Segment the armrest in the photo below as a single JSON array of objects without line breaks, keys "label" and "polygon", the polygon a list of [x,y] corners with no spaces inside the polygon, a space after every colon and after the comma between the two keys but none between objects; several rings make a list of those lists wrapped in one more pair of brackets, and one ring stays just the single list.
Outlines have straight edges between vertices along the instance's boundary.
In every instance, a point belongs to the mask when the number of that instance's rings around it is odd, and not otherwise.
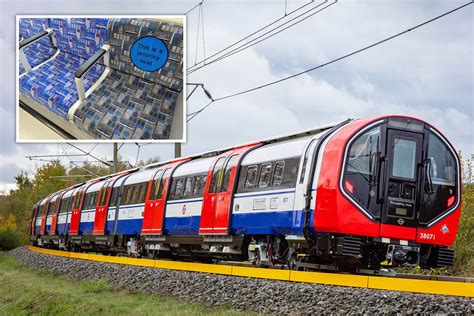
[{"label": "armrest", "polygon": [[99,60],[106,52],[106,50],[101,48],[84,63],[79,67],[75,74],[75,77],[79,79]]},{"label": "armrest", "polygon": [[42,31],[29,38],[22,40],[19,44],[19,49],[21,49],[34,42],[48,35],[50,33],[47,31]]}]

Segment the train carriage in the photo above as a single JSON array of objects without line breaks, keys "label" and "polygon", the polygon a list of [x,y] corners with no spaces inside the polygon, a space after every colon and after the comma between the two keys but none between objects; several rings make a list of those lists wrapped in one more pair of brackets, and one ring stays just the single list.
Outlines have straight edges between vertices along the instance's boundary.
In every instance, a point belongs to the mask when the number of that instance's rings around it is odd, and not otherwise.
[{"label": "train carriage", "polygon": [[[57,234],[67,236],[69,244],[84,249],[116,251],[136,256],[191,257],[198,260],[219,260],[226,259],[249,260],[256,264],[285,263],[291,269],[312,268],[380,268],[382,262],[387,261],[393,265],[417,265],[433,267],[453,264],[453,252],[448,248],[455,240],[461,210],[460,187],[460,162],[452,145],[436,128],[419,119],[402,116],[381,116],[364,119],[348,120],[336,125],[159,163],[119,174],[93,180],[76,188],[53,195],[35,204],[32,212],[31,233],[40,238],[45,232],[40,229],[50,202],[59,210]],[[71,214],[70,227],[64,226],[63,214]]]}]

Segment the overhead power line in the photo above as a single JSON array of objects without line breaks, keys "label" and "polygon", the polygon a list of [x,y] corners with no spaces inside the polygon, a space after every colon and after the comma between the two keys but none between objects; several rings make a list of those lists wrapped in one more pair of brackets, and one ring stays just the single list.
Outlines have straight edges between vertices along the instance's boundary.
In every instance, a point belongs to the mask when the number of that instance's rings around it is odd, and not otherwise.
[{"label": "overhead power line", "polygon": [[203,111],[213,103],[248,93],[271,86],[294,78],[299,76],[316,70],[337,62],[374,47],[394,39],[414,30],[424,26],[441,18],[451,14],[468,6],[474,2],[471,1],[458,7],[412,27],[400,32],[359,49],[322,64],[318,65],[297,73],[252,88],[244,90],[224,96],[216,98],[212,101],[197,111],[192,113],[194,116],[187,120],[188,121],[192,120],[196,116]]},{"label": "overhead power line", "polygon": [[[327,3],[328,0],[325,1],[313,7],[275,27],[267,31],[248,41],[236,46],[236,45],[242,42],[246,39],[264,30],[267,26],[230,45],[207,58],[206,58],[196,65],[192,66],[187,69],[187,74],[190,74],[202,68],[229,57],[249,48],[282,32],[298,24],[319,13],[337,3],[339,1],[337,0],[318,10],[317,9]],[[279,21],[290,16],[290,14],[295,13],[300,9],[313,2],[314,0],[309,3],[293,11],[289,14],[285,15],[276,21]],[[229,49],[234,46],[235,47],[230,50]],[[272,25],[275,21],[269,24]]]}]

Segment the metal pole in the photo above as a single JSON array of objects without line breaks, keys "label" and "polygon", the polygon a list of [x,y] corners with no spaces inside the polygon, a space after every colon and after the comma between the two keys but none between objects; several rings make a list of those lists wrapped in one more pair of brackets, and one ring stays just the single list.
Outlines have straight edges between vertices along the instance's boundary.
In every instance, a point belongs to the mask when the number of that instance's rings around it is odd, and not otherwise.
[{"label": "metal pole", "polygon": [[113,173],[117,173],[118,171],[118,144],[119,143],[115,142],[113,144]]},{"label": "metal pole", "polygon": [[175,143],[175,158],[177,158],[181,157],[181,143]]}]

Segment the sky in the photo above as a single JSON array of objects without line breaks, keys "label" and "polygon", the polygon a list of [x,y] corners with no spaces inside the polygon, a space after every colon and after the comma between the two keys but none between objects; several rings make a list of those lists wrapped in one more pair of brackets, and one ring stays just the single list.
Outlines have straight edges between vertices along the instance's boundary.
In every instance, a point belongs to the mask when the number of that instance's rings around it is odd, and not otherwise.
[{"label": "sky", "polygon": [[[473,90],[474,60],[474,4],[393,40],[333,64],[276,85],[247,94],[214,103],[188,124],[187,141],[182,147],[183,155],[192,154],[258,139],[296,132],[300,130],[323,126],[350,118],[364,117],[379,114],[401,114],[419,117],[439,127],[465,157],[474,154],[474,136],[473,132],[474,106]],[[267,83],[324,63],[421,23],[469,1],[411,1],[341,0],[323,11],[288,29],[241,52],[196,71],[187,77],[187,82],[204,83],[206,88],[216,98]],[[23,170],[31,173],[45,162],[29,160],[24,156],[79,152],[63,144],[16,144],[15,139],[15,44],[16,39],[15,14],[73,14],[77,15],[152,14],[183,14],[197,4],[198,0],[189,1],[119,0],[106,1],[90,0],[73,1],[43,0],[0,0],[1,23],[0,34],[0,65],[2,72],[0,79],[0,194],[15,187],[14,176]],[[221,0],[205,0],[202,6],[204,32],[200,28],[199,40],[196,46],[199,10],[195,9],[187,15],[187,61],[188,67],[273,21],[283,17],[287,13],[305,4],[308,0],[225,1]],[[140,148],[139,159],[158,158],[162,160],[173,158],[173,144],[151,144]],[[78,144],[85,150],[93,149],[92,154],[110,161],[112,156],[112,144]],[[209,101],[199,88],[188,100],[188,112],[197,111]],[[125,144],[119,154],[133,165],[137,160],[138,145]],[[82,160],[84,157],[62,158],[63,163],[70,165],[69,160]],[[309,8],[325,1],[320,0],[306,6]]]}]

